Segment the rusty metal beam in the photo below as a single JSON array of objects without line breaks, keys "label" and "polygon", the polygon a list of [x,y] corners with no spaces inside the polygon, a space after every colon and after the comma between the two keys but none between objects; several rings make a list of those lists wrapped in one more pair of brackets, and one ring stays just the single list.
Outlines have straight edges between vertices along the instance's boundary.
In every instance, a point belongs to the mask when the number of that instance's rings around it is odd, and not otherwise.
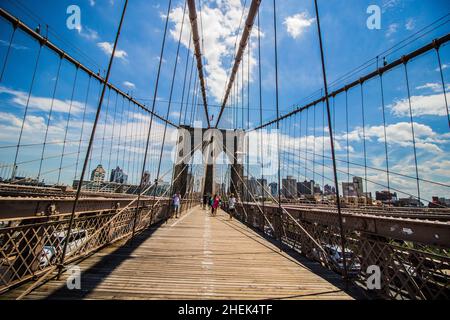
[{"label": "rusty metal beam", "polygon": [[[0,198],[0,221],[9,221],[13,219],[33,219],[41,217],[52,217],[56,216],[60,217],[70,215],[74,199],[73,197],[60,198],[54,197],[38,197],[34,198],[14,197]],[[128,196],[124,196],[120,198],[102,198],[91,196],[93,197],[84,197],[79,200],[76,215],[81,214],[97,212],[104,212],[124,207],[131,203],[135,197]],[[160,198],[154,199],[145,198],[141,202],[141,206],[149,206]]]},{"label": "rusty metal beam", "polygon": [[[344,221],[344,231],[357,231],[388,238],[424,244],[434,246],[441,246],[447,248],[450,242],[450,221],[435,221],[384,216],[379,216],[368,214],[354,213],[349,210],[342,213]],[[338,221],[336,212],[328,209],[319,209],[287,207],[284,208],[297,219],[314,224],[315,223],[330,226],[338,227]],[[265,204],[265,213],[271,215],[277,213],[278,205]],[[245,203],[247,210],[252,208],[256,212],[258,211],[257,204]]]},{"label": "rusty metal beam", "polygon": [[[0,16],[12,24],[13,28],[18,28],[36,40],[42,45],[46,47],[57,54],[61,57],[69,62],[86,73],[93,78],[97,80],[101,83],[105,83],[105,79],[74,58],[66,52],[28,26],[17,18],[12,15],[2,8],[0,8]],[[149,110],[146,106],[139,102],[134,98],[117,87],[109,82],[108,81],[107,86],[118,94],[119,94],[143,110],[153,115],[160,120],[172,126],[173,127],[178,128],[178,125]]]},{"label": "rusty metal beam", "polygon": [[216,123],[215,128],[217,128],[227,103],[234,82],[246,47],[247,47],[248,42],[255,19],[256,15],[257,15],[261,0],[252,0],[247,18],[245,23],[245,27],[241,38],[238,51],[236,55],[233,68],[228,82],[226,91]]},{"label": "rusty metal beam", "polygon": [[202,58],[200,43],[200,39],[198,27],[195,0],[187,0],[189,11],[189,16],[192,30],[192,34],[195,51],[195,55],[197,63],[198,72],[201,88],[204,108],[208,127],[210,129],[210,125],[208,107],[206,93],[205,76],[204,78]]},{"label": "rusty metal beam", "polygon": [[299,107],[288,113],[266,123],[249,130],[247,131],[249,132],[262,129],[278,122],[298,113],[303,111],[320,103],[325,101],[327,99],[334,98],[335,96],[361,84],[400,65],[406,63],[410,60],[415,58],[431,50],[436,49],[450,41],[450,33],[446,34],[446,35],[434,40],[430,43],[410,53],[405,55],[398,59],[386,65],[381,67],[374,71],[361,77],[357,80],[345,85],[334,91],[328,94],[328,96],[324,96],[301,107]]}]

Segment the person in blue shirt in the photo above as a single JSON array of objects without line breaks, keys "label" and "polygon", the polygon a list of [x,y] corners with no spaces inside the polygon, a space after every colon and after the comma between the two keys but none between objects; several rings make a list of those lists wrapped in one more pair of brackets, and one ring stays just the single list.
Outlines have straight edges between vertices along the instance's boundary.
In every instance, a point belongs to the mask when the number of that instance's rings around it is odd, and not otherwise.
[{"label": "person in blue shirt", "polygon": [[231,194],[231,195],[228,202],[228,208],[230,220],[232,220],[234,213],[235,213],[236,199],[234,195],[235,194]]}]

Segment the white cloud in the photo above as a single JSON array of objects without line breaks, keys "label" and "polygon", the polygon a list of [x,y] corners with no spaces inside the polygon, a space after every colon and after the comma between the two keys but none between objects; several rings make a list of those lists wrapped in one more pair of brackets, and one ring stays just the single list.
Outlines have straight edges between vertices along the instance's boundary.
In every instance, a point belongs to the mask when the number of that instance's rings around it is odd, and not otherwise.
[{"label": "white cloud", "polygon": [[79,31],[79,35],[88,40],[96,41],[99,37],[98,32],[94,30],[89,28],[90,27],[86,27],[78,30]]},{"label": "white cloud", "polygon": [[[446,64],[442,64],[442,70],[444,70],[450,67],[450,65]],[[441,69],[439,67],[435,69],[436,72],[440,72]]]},{"label": "white cloud", "polygon": [[174,118],[178,118],[180,116],[180,112],[178,111],[173,111],[170,113],[170,117]]},{"label": "white cloud", "polygon": [[130,89],[135,89],[136,87],[137,86],[133,83],[129,81],[124,81],[123,84],[124,86]]},{"label": "white cloud", "polygon": [[[160,57],[159,56],[155,56],[154,59],[159,61],[160,59]],[[166,63],[167,61],[164,57],[162,60],[162,63]]]},{"label": "white cloud", "polygon": [[405,29],[409,31],[411,31],[415,29],[415,20],[413,18],[409,18],[411,19],[408,19],[405,25]]},{"label": "white cloud", "polygon": [[286,18],[285,19],[283,23],[286,27],[287,32],[291,35],[292,38],[296,39],[300,37],[305,31],[308,28],[315,22],[315,18],[310,18],[308,12],[305,11]]},{"label": "white cloud", "polygon": [[389,9],[396,7],[400,4],[401,0],[384,0],[382,7],[383,13],[385,12]]},{"label": "white cloud", "polygon": [[[113,121],[113,115],[109,115],[106,122],[104,118],[99,122],[98,133],[93,151],[93,163],[100,163],[99,158],[102,138],[105,137],[104,154],[108,154],[111,147],[113,154],[120,154],[119,164],[115,162],[116,156],[112,157],[111,164],[105,156],[102,163],[108,171],[114,168],[121,163],[122,154],[127,154],[129,161],[125,166],[128,174],[133,174],[130,164],[139,164],[142,160],[142,156],[145,152],[145,144],[147,140],[147,133],[150,116],[141,112],[131,112],[126,122]],[[74,170],[75,159],[73,153],[78,150],[81,128],[84,127],[81,156],[87,145],[87,140],[93,124],[92,118],[86,119],[83,125],[79,117],[71,117],[69,124],[66,140],[66,159],[65,165]],[[47,115],[28,114],[23,129],[22,144],[42,144],[47,127]],[[0,112],[0,140],[3,145],[15,145],[22,125],[22,117],[8,112]],[[63,117],[55,117],[48,128],[47,143],[45,156],[53,155],[60,156],[67,124],[67,119]],[[152,132],[150,138],[150,149],[156,152],[149,152],[149,161],[159,161],[159,151],[163,142],[161,138],[165,129],[164,123],[153,118]],[[176,140],[175,129],[168,126],[163,156],[166,161],[162,166],[173,165],[169,160],[171,149],[175,147]],[[26,149],[20,156],[19,162],[38,160],[37,153],[25,153]],[[54,172],[55,165],[48,161],[46,172]],[[51,178],[51,173],[44,174],[43,178],[47,181]],[[37,168],[33,166],[31,174],[37,174]],[[65,179],[65,183],[71,184],[71,180]],[[73,174],[68,174],[69,179],[73,178]],[[19,165],[19,170],[24,168]]]},{"label": "white cloud", "polygon": [[[20,45],[13,43],[11,44],[11,48],[18,50],[28,50],[29,48],[25,46]],[[0,40],[0,45],[8,47],[9,45],[10,47],[10,42],[8,42],[4,40]]]},{"label": "white cloud", "polygon": [[91,6],[95,6],[95,0],[89,0],[90,7]]},{"label": "white cloud", "polygon": [[[441,135],[437,133],[430,127],[426,125],[414,122],[414,128],[416,144],[417,149],[420,149],[435,153],[442,153],[443,151],[438,145],[450,142],[447,135]],[[403,147],[409,147],[413,146],[411,126],[410,122],[398,122],[400,123],[391,124],[386,126],[386,136],[388,144]],[[365,129],[365,136],[367,140],[375,139],[379,144],[384,144],[384,126],[367,126]],[[362,127],[358,127],[349,133],[349,141],[354,142],[358,142],[362,141],[364,137]],[[336,135],[336,139],[342,141],[346,140],[346,134]]]},{"label": "white cloud", "polygon": [[[112,54],[113,48],[113,44],[108,42],[100,42],[96,44],[105,54],[110,55]],[[126,51],[122,50],[116,49],[115,53],[115,57],[126,60],[126,58],[128,55]]]},{"label": "white cloud", "polygon": [[[208,90],[217,103],[222,102],[225,86],[232,66],[229,62],[234,57],[236,40],[238,43],[242,32],[247,14],[247,9],[244,13],[244,18],[241,23],[240,34],[236,37],[241,18],[243,7],[240,0],[223,0],[217,1],[204,2],[201,11],[201,20],[198,13],[199,32],[203,29],[204,49],[202,53],[205,59],[205,63],[204,68],[206,75]],[[182,24],[183,10],[181,6],[172,10],[170,16],[171,22],[176,23],[169,32],[174,40],[178,41]],[[250,65],[250,79],[247,79],[247,54],[244,54],[244,58],[241,64],[245,66],[244,73],[244,83],[252,79],[253,70],[256,65],[255,50],[251,50]],[[189,44],[190,32],[190,26],[188,16],[186,14],[182,38],[182,44],[187,48]],[[252,48],[256,48],[256,42],[252,40]],[[256,29],[254,26],[252,34],[255,34]],[[199,8],[196,9],[200,12]]]},{"label": "white cloud", "polygon": [[393,23],[388,26],[388,30],[386,32],[386,37],[390,37],[397,32],[399,25],[397,23]]},{"label": "white cloud", "polygon": [[[53,112],[68,113],[69,111],[73,114],[81,113],[84,109],[84,102],[74,101],[67,100],[53,99],[49,97],[40,97],[32,95],[29,100],[28,104],[28,108],[31,109],[43,111],[49,111],[52,106]],[[14,90],[9,88],[0,86],[0,94],[6,94],[12,97],[11,102],[17,105],[25,107],[27,104],[28,97],[28,93],[23,91]]]},{"label": "white cloud", "polygon": [[[429,95],[423,95],[411,96],[411,108],[413,116],[422,116],[427,115],[442,116],[446,116],[447,114],[443,92],[439,94]],[[387,106],[395,116],[404,117],[409,117],[409,102],[408,97],[400,100],[396,101],[391,105]],[[423,88],[427,87],[427,85],[424,85]],[[449,100],[450,96],[447,96]]]},{"label": "white cloud", "polygon": [[421,86],[417,86],[416,89],[420,90],[425,89],[429,89],[435,92],[441,92],[442,90],[442,85],[438,83],[427,83]]}]

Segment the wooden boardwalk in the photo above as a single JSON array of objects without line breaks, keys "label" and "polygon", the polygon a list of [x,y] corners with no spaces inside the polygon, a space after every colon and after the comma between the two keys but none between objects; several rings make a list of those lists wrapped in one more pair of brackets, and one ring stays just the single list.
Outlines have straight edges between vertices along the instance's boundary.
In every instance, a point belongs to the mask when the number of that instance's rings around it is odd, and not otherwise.
[{"label": "wooden boardwalk", "polygon": [[[178,219],[173,219],[156,229],[146,231],[137,236],[132,243],[118,243],[103,250],[78,264],[82,271],[81,290],[66,290],[66,275],[59,280],[51,280],[28,295],[24,299],[226,299],[353,299],[337,287],[341,287],[339,276],[303,259],[298,260],[281,251],[274,245],[236,220],[228,221],[228,216],[222,212],[211,218],[207,212],[197,207],[188,212]],[[14,299],[27,287],[23,286],[4,295],[1,299]]]}]

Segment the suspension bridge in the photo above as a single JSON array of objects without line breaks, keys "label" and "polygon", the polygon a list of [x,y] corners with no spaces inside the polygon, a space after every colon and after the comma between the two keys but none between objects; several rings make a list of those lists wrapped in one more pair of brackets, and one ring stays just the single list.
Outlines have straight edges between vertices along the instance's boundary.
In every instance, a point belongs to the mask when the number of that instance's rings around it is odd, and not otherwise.
[{"label": "suspension bridge", "polygon": [[[158,99],[161,88],[161,69],[167,55],[168,27],[173,8],[168,4],[153,95],[149,105],[110,82],[119,41],[129,2],[125,0],[106,72],[94,70],[57,45],[42,28],[31,27],[0,7],[2,36],[6,35],[0,62],[0,94],[2,105],[0,120],[13,123],[0,136],[0,299],[448,299],[450,295],[450,199],[450,168],[448,155],[450,120],[447,95],[450,57],[448,32],[422,46],[407,38],[413,49],[395,58],[395,54],[403,43],[364,65],[331,84],[327,79],[327,53],[323,46],[319,12],[321,1],[314,1],[323,88],[285,113],[280,113],[279,96],[277,14],[275,1],[266,3],[273,15],[274,117],[264,120],[262,85],[264,74],[261,52],[260,0],[252,0],[242,14],[232,63],[220,105],[210,105],[201,8],[192,0],[186,0],[173,63],[166,100]],[[421,122],[428,107],[417,88],[433,82],[436,103],[442,135],[424,135],[424,131],[433,129]],[[74,266],[81,269],[81,289],[70,290],[66,285]],[[212,216],[205,199],[216,194],[221,198],[219,213]],[[172,195],[181,194],[181,217],[174,217]],[[390,118],[393,107],[403,120],[395,125]],[[229,197],[237,198],[235,211],[229,216]],[[257,80],[250,82],[251,63],[256,65]],[[20,104],[19,113],[6,113],[12,103]],[[182,47],[182,34],[188,30],[189,45]],[[448,15],[436,22],[448,30]],[[26,79],[27,87],[18,88],[16,78]],[[47,90],[47,98],[37,95],[38,88]],[[28,50],[16,49],[25,40]],[[180,90],[181,101],[176,101],[174,92]],[[392,90],[401,90],[401,100]],[[176,119],[170,116],[176,110]]]}]

